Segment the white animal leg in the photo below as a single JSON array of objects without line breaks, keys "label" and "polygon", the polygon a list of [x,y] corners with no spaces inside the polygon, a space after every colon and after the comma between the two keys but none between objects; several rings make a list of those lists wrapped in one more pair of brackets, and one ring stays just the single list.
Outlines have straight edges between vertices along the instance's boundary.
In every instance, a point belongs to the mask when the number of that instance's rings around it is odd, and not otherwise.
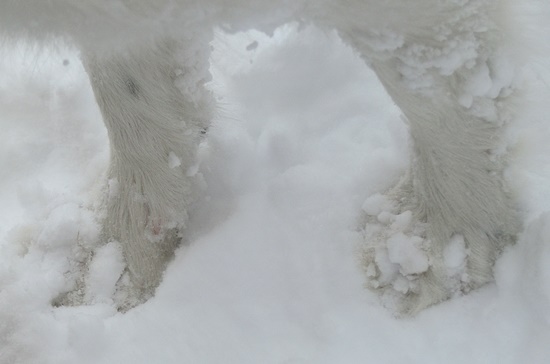
[{"label": "white animal leg", "polygon": [[368,251],[366,255],[366,265],[371,287],[378,289],[400,313],[413,314],[458,292],[476,288],[492,280],[492,266],[499,252],[508,244],[514,241],[520,225],[503,176],[505,164],[505,147],[502,140],[504,126],[511,117],[510,107],[514,92],[514,70],[502,46],[504,30],[500,25],[498,1],[476,0],[436,8],[425,24],[415,24],[404,30],[398,28],[364,32],[343,32],[343,37],[349,40],[368,61],[407,120],[411,135],[413,150],[412,170],[407,178],[384,197],[378,196],[367,203],[366,210],[372,215],[367,226]]},{"label": "white animal leg", "polygon": [[203,87],[209,77],[208,68],[209,47],[208,40],[198,37],[190,44],[184,44],[171,40],[165,40],[112,54],[86,54],[84,61],[99,106],[107,128],[111,147],[111,159],[105,196],[104,235],[121,243],[130,275],[132,285],[144,296],[150,296],[161,280],[163,271],[181,237],[181,232],[186,226],[188,210],[193,201],[195,179],[196,149],[210,119],[212,107],[211,95]]}]

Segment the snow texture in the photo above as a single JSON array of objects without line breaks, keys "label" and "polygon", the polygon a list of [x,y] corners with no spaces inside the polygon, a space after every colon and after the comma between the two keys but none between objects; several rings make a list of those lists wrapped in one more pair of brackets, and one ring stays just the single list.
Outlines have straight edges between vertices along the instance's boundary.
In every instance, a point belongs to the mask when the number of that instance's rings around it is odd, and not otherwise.
[{"label": "snow texture", "polygon": [[[508,175],[525,211],[525,231],[515,246],[507,249],[496,265],[496,283],[431,308],[412,319],[398,320],[380,306],[377,296],[364,288],[364,275],[358,258],[363,242],[361,210],[393,231],[384,263],[376,262],[390,277],[403,268],[410,275],[425,270],[427,263],[413,235],[413,246],[403,243],[408,239],[402,232],[412,222],[410,212],[391,214],[392,204],[381,195],[406,169],[408,162],[406,130],[396,109],[371,71],[333,34],[287,26],[276,30],[273,38],[254,32],[217,36],[211,60],[212,89],[224,108],[199,150],[200,169],[206,185],[205,196],[189,221],[190,243],[179,248],[154,298],[124,314],[118,313],[110,298],[122,270],[120,247],[113,241],[96,251],[90,265],[89,306],[52,307],[57,296],[78,284],[74,273],[101,234],[93,210],[109,160],[107,136],[85,74],[74,51],[64,48],[39,52],[27,45],[14,45],[0,61],[0,167],[3,172],[0,189],[0,363],[365,363],[547,363],[550,356],[550,165],[548,114],[550,49],[545,48],[550,8],[541,2],[527,20],[532,28],[530,42],[537,47],[538,58],[528,64],[524,79],[531,93],[509,134],[514,156]],[[466,91],[469,95],[493,94],[509,83],[507,65],[501,65],[502,77],[489,83],[482,65]],[[449,273],[460,276],[467,253],[462,236],[456,235],[443,255]],[[408,290],[410,282],[395,280],[395,290]],[[109,193],[117,195],[118,181],[109,180]],[[463,62],[467,50],[449,50]],[[166,163],[176,166],[178,161],[169,156]],[[455,66],[442,63],[441,73]]]}]

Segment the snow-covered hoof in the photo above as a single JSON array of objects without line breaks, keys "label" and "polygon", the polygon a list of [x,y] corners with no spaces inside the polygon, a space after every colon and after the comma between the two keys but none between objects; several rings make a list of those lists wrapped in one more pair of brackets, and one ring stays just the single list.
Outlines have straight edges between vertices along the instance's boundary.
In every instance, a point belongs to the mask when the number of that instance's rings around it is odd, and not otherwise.
[{"label": "snow-covered hoof", "polygon": [[[84,258],[72,265],[72,269],[65,274],[68,280],[73,282],[69,290],[61,293],[51,302],[54,307],[65,306],[74,306],[100,304],[113,305],[119,312],[125,312],[145,302],[153,296],[156,288],[160,283],[160,279],[154,282],[154,286],[145,286],[139,285],[140,281],[133,276],[124,258],[121,244],[116,241],[111,241],[88,252]],[[162,278],[162,271],[158,274]]]},{"label": "snow-covered hoof", "polygon": [[[66,283],[64,288],[51,302],[54,307],[102,304],[111,305],[119,311],[124,312],[145,302],[154,295],[156,289],[162,280],[165,268],[172,259],[175,251],[182,241],[179,229],[161,224],[140,224],[144,227],[125,241],[108,237],[110,231],[104,229],[101,233],[99,227],[92,237],[84,237],[81,242],[73,246],[68,255],[64,275]],[[128,248],[132,247],[128,242],[138,244],[143,253],[136,255],[128,254]]]},{"label": "snow-covered hoof", "polygon": [[144,303],[154,296],[154,288],[146,289],[134,286],[129,272],[126,268],[121,274],[119,279],[114,286],[114,292],[112,295],[112,300],[114,305],[118,311],[124,313],[135,307]]},{"label": "snow-covered hoof", "polygon": [[376,194],[368,198],[363,206],[367,221],[365,227],[365,246],[363,252],[363,263],[367,280],[367,287],[379,293],[383,305],[399,316],[408,316],[416,314],[423,309],[469,289],[469,278],[467,272],[468,254],[465,242],[461,235],[453,236],[442,250],[428,236],[428,224],[416,215],[409,198],[396,198],[404,193],[402,186],[398,186],[387,194]]}]

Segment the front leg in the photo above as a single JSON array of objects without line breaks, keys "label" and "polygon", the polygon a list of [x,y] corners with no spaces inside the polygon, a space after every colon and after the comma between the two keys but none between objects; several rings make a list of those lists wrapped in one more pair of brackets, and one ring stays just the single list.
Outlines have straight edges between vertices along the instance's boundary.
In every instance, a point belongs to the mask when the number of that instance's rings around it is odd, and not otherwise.
[{"label": "front leg", "polygon": [[410,130],[413,154],[411,171],[401,183],[383,196],[375,196],[367,201],[364,208],[368,215],[366,264],[370,287],[378,290],[400,313],[413,314],[458,292],[474,289],[492,280],[492,266],[500,251],[514,241],[520,225],[504,176],[506,146],[503,140],[504,128],[511,117],[514,97],[514,68],[508,60],[503,43],[504,31],[495,19],[496,14],[501,14],[500,1],[470,1],[461,5],[441,2],[424,18],[411,20],[413,27],[401,29],[399,25],[376,32],[349,31],[342,33],[369,62],[395,103],[401,108]]},{"label": "front leg", "polygon": [[[511,102],[511,89],[502,90],[496,98],[477,97],[475,101],[490,109],[490,119],[461,104],[450,79],[444,88],[429,96],[409,92],[390,62],[373,67],[404,112],[410,130],[413,157],[410,171],[399,184],[386,194],[385,207],[370,216],[367,228],[369,243],[366,263],[370,270],[371,285],[382,290],[386,296],[398,297],[397,310],[409,314],[445,299],[458,292],[466,292],[493,280],[493,265],[500,252],[515,239],[520,227],[520,222],[504,178],[506,144],[503,140],[504,128],[508,115],[506,103]],[[492,68],[491,60],[477,60],[485,67]],[[366,204],[367,212],[373,212],[372,205],[372,200]]]},{"label": "front leg", "polygon": [[107,54],[86,54],[84,63],[90,78],[94,93],[108,131],[111,149],[111,158],[105,195],[104,237],[120,242],[130,275],[131,284],[142,300],[151,295],[161,279],[165,267],[179,241],[188,219],[188,210],[193,202],[195,183],[197,147],[210,119],[213,104],[210,93],[205,90],[204,84],[208,79],[209,40],[197,37],[192,46],[171,40],[163,40],[156,43]]}]

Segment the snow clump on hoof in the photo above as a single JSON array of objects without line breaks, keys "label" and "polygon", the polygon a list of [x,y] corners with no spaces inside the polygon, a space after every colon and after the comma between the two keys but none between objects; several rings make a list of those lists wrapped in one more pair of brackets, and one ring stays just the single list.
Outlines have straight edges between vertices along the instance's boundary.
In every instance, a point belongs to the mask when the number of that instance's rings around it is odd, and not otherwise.
[{"label": "snow clump on hoof", "polygon": [[410,204],[391,198],[392,193],[386,195],[378,194],[373,195],[366,200],[362,208],[367,216],[367,220],[364,232],[366,241],[363,253],[363,264],[367,279],[367,287],[380,294],[382,303],[387,308],[399,316],[411,316],[425,308],[462,292],[467,286],[468,277],[466,273],[467,252],[464,240],[460,235],[454,236],[444,250],[442,256],[434,251],[431,240],[427,236],[427,224],[416,217],[412,209],[405,208]]}]

